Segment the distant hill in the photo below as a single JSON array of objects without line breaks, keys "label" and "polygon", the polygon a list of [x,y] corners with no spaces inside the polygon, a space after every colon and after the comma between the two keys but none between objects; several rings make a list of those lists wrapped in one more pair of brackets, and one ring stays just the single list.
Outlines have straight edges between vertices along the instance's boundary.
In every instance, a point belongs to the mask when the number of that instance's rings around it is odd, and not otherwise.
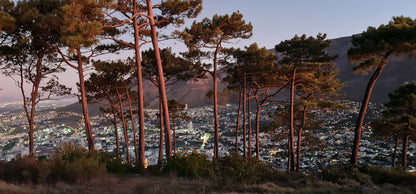
[{"label": "distant hill", "polygon": [[[408,82],[416,80],[416,58],[404,54],[402,55],[394,55],[389,58],[389,63],[385,68],[379,79],[376,83],[371,99],[372,102],[384,102],[388,101],[388,94],[392,92],[400,86]],[[337,78],[346,83],[346,86],[339,92],[345,94],[345,99],[356,101],[361,101],[365,91],[365,89],[372,72],[365,76],[359,74],[353,73],[352,68],[354,65],[348,61],[347,53],[348,49],[352,47],[351,37],[343,37],[341,38],[333,39],[331,47],[327,49],[328,54],[332,55],[336,55],[339,57],[334,61],[339,72]],[[206,97],[206,93],[212,88],[212,78],[206,75],[206,79],[183,81],[179,82],[174,85],[167,87],[167,93],[168,99],[175,99],[183,103],[188,104],[189,107],[197,107],[211,104],[211,100]],[[157,88],[152,85],[149,81],[144,81],[144,86],[145,102],[150,104],[150,107],[158,107],[158,93]],[[72,110],[81,112],[81,105],[74,104],[68,107]],[[226,87],[226,83],[220,81],[219,91]],[[98,106],[93,104],[90,110],[93,112],[98,111]],[[274,51],[274,49],[269,50]]]},{"label": "distant hill", "polygon": [[[416,80],[416,58],[405,54],[401,55],[394,55],[389,58],[389,64],[384,69],[376,83],[370,101],[375,102],[388,102],[388,94],[407,82],[411,82]],[[348,61],[347,54],[348,49],[352,47],[351,37],[342,37],[344,38],[333,39],[331,47],[327,49],[328,54],[333,55],[338,55],[338,58],[334,62],[336,63],[336,67],[339,71],[337,78],[346,83],[346,86],[341,91],[345,96],[346,99],[356,101],[361,101],[364,95],[365,89],[370,78],[373,72],[369,72],[369,74],[365,76],[359,74],[353,73],[352,68],[354,65]]]}]

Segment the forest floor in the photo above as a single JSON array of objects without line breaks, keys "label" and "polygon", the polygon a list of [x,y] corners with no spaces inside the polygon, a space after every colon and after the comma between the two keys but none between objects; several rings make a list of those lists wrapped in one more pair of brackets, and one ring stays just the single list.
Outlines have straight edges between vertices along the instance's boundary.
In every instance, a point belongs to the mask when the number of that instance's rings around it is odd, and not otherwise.
[{"label": "forest floor", "polygon": [[363,193],[367,194],[376,193],[414,193],[406,188],[390,184],[377,185],[373,184],[360,184],[354,181],[350,180],[342,184],[336,184],[328,182],[306,179],[291,183],[276,184],[271,182],[267,183],[249,185],[241,184],[230,184],[205,180],[200,180],[190,179],[174,176],[157,176],[115,175],[108,176],[86,182],[74,184],[60,183],[52,185],[40,184],[21,184],[17,185],[0,181],[0,193],[14,194],[15,193],[56,193],[63,194],[78,193],[107,194],[115,193],[119,194],[130,193],[145,193],[152,194],[165,193],[169,194],[180,193]]}]

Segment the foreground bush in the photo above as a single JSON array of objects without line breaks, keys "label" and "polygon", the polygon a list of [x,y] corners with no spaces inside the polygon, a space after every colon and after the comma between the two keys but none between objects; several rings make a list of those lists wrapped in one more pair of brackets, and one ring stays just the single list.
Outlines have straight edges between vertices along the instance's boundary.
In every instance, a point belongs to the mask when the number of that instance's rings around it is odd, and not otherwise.
[{"label": "foreground bush", "polygon": [[168,158],[163,168],[163,173],[169,173],[173,172],[180,176],[194,178],[210,178],[214,176],[214,166],[212,162],[208,160],[208,156],[207,155],[194,152],[190,154],[184,153],[181,154],[179,153],[174,154],[171,158]]},{"label": "foreground bush", "polygon": [[72,183],[79,182],[105,176],[106,172],[106,166],[101,155],[96,152],[87,152],[85,149],[71,145],[66,145],[55,153],[49,160],[36,158],[31,156],[20,158],[7,163],[3,163],[0,167],[0,175],[1,179],[9,182],[24,183],[50,183],[65,182]]}]

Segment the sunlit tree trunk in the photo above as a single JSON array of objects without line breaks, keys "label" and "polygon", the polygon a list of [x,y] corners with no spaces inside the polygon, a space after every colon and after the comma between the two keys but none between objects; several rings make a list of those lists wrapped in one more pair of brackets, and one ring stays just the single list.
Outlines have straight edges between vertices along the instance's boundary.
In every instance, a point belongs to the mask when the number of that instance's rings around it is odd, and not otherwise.
[{"label": "sunlit tree trunk", "polygon": [[158,163],[161,164],[163,157],[163,149],[164,135],[163,118],[163,113],[162,102],[160,98],[160,95],[159,98],[159,111],[160,121],[159,119],[160,123],[160,128],[159,151]]},{"label": "sunlit tree trunk", "polygon": [[291,84],[290,99],[290,125],[289,142],[289,157],[290,159],[288,163],[288,172],[292,171],[293,173],[294,169],[295,158],[294,147],[294,103],[295,85],[296,71],[296,67],[297,66],[293,67]]},{"label": "sunlit tree trunk", "polygon": [[247,102],[248,110],[248,114],[247,112],[248,120],[248,156],[251,157],[252,157],[251,146],[252,148],[251,142],[252,144],[252,137],[251,139],[252,134],[251,117],[251,97],[248,97],[248,104]]},{"label": "sunlit tree trunk", "polygon": [[296,171],[299,172],[300,170],[300,163],[301,149],[301,145],[302,133],[306,123],[306,118],[307,108],[305,105],[302,114],[302,119],[301,126],[299,127],[297,143],[297,158]]},{"label": "sunlit tree trunk", "polygon": [[134,145],[135,155],[136,163],[139,162],[139,155],[137,147],[136,133],[136,129],[135,124],[133,113],[131,101],[128,89],[126,83],[124,83],[125,88],[128,101],[129,105],[130,116],[131,118],[133,131]]},{"label": "sunlit tree trunk", "polygon": [[[138,103],[139,125],[139,163],[144,166],[145,160],[145,138],[144,117],[144,102],[142,71],[140,53],[139,32],[138,16],[136,15],[133,19],[134,34],[135,46],[135,54],[137,70],[138,92]],[[132,1],[134,2],[134,14],[138,14],[138,7],[137,2],[136,0]]]},{"label": "sunlit tree trunk", "polygon": [[247,151],[246,144],[247,146],[246,139],[246,113],[247,115],[246,106],[246,99],[247,95],[246,90],[246,73],[244,69],[243,78],[243,142],[244,158],[247,158]]},{"label": "sunlit tree trunk", "polygon": [[116,85],[116,91],[119,101],[121,117],[123,125],[124,139],[125,139],[126,155],[127,161],[130,165],[131,162],[129,150],[129,144],[128,131],[127,127],[128,127],[126,123],[124,113],[122,99],[120,93],[119,94],[117,83]]},{"label": "sunlit tree trunk", "polygon": [[168,142],[167,147],[166,154],[169,159],[172,155],[172,152],[170,136],[170,126],[169,115],[167,99],[164,78],[163,70],[158,42],[156,28],[153,12],[152,4],[151,0],[146,0],[148,9],[148,17],[150,22],[151,32],[152,41],[155,53],[157,65],[159,81],[159,88],[162,100],[164,119],[165,133],[168,138],[167,139],[169,143]]},{"label": "sunlit tree trunk", "polygon": [[256,158],[259,159],[260,159],[260,155],[259,150],[260,150],[259,146],[260,148],[259,141],[259,135],[260,121],[261,107],[262,107],[259,101],[257,94],[256,93],[255,97],[257,105],[256,118]]},{"label": "sunlit tree trunk", "polygon": [[361,106],[355,130],[355,134],[353,144],[353,148],[350,162],[354,165],[358,165],[358,158],[359,146],[361,138],[362,132],[362,127],[370,98],[374,87],[375,83],[381,74],[384,67],[384,65],[380,64],[370,79],[368,83],[364,97]]},{"label": "sunlit tree trunk", "polygon": [[118,129],[117,114],[116,109],[113,104],[111,104],[112,112],[113,112],[114,124],[115,133],[116,143],[116,149],[117,157],[118,157],[120,153],[119,150],[119,140]]},{"label": "sunlit tree trunk", "polygon": [[221,49],[221,47],[219,44],[216,48],[213,61],[214,66],[213,67],[213,71],[211,75],[212,75],[213,81],[213,95],[214,111],[215,125],[214,123],[215,130],[214,139],[215,143],[214,144],[214,158],[216,161],[219,157],[219,125],[218,106],[218,92],[217,73],[217,56]]},{"label": "sunlit tree trunk", "polygon": [[239,98],[238,107],[237,119],[236,126],[236,142],[235,144],[236,150],[235,152],[237,156],[238,154],[239,145],[238,141],[239,143],[239,138],[238,134],[239,130],[239,124],[241,111],[242,97],[243,93],[241,89],[240,90]]},{"label": "sunlit tree trunk", "polygon": [[90,121],[86,95],[85,86],[83,63],[81,51],[80,49],[77,49],[78,62],[78,66],[79,84],[80,89],[81,93],[82,106],[84,118],[84,122],[85,126],[88,145],[89,150],[94,150],[94,142]]}]

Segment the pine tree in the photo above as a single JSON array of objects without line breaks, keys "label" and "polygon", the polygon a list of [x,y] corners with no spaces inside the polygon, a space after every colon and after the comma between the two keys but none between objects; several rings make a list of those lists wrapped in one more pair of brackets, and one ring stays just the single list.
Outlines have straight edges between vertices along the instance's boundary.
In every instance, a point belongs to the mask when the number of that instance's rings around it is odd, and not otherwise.
[{"label": "pine tree", "polygon": [[380,76],[384,68],[388,64],[388,60],[391,55],[395,53],[413,53],[416,49],[416,36],[414,36],[416,28],[416,20],[406,17],[400,16],[402,17],[393,17],[393,20],[386,25],[381,25],[377,28],[373,27],[368,27],[368,29],[359,35],[353,36],[352,40],[353,46],[348,52],[349,61],[359,64],[353,68],[354,71],[365,74],[369,71],[375,70],[369,81],[364,95],[355,130],[355,134],[353,143],[351,159],[350,160],[351,164],[358,165],[358,154],[362,131],[362,127],[372,91],[377,80]]},{"label": "pine tree", "polygon": [[295,128],[294,118],[295,110],[295,94],[299,83],[297,80],[297,75],[300,75],[304,72],[309,70],[311,66],[319,65],[323,63],[328,63],[336,58],[336,55],[335,57],[327,55],[324,49],[330,46],[331,40],[326,40],[326,34],[318,34],[315,38],[311,36],[302,35],[302,37],[296,36],[290,40],[283,41],[275,46],[275,50],[283,54],[283,58],[278,62],[282,65],[290,69],[290,73],[288,77],[290,78],[290,116],[289,149],[289,153],[288,171],[295,171],[295,148],[294,144]]},{"label": "pine tree", "polygon": [[[214,138],[215,142],[214,149],[214,159],[218,159],[219,155],[219,129],[218,106],[218,95],[217,82],[219,71],[224,60],[225,59],[220,60],[223,49],[224,50],[223,46],[233,40],[238,39],[247,39],[252,36],[252,27],[251,23],[247,23],[242,19],[243,15],[239,12],[235,12],[231,15],[226,14],[222,16],[214,15],[211,19],[205,18],[200,22],[194,22],[190,28],[185,28],[185,30],[177,33],[185,42],[189,49],[188,56],[192,56],[200,59],[208,56],[209,52],[212,57],[212,64],[204,66],[207,72],[211,75],[213,82],[213,100],[215,124],[215,133]],[[206,52],[203,50],[209,50]]]}]

